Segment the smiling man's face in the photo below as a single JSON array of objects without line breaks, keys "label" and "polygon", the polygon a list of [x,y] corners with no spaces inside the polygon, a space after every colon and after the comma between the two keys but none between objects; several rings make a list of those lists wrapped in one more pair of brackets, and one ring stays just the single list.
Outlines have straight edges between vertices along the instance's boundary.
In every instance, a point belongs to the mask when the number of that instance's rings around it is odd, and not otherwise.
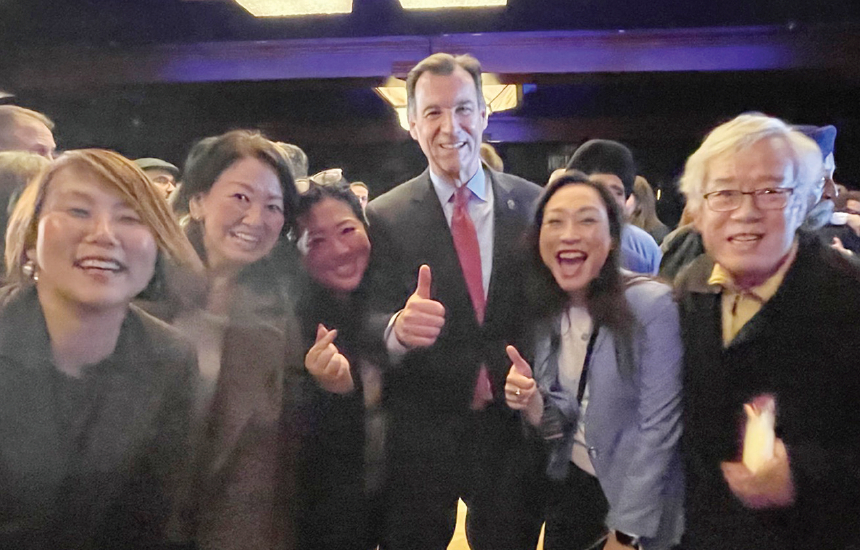
[{"label": "smiling man's face", "polygon": [[450,75],[441,75],[425,72],[417,79],[415,87],[415,109],[410,118],[410,134],[420,145],[434,173],[454,185],[467,182],[480,168],[479,152],[482,134],[487,124],[487,110],[479,100],[475,83],[468,71],[458,66]]},{"label": "smiling man's face", "polygon": [[[798,201],[803,199],[795,194],[789,197],[786,208],[775,210],[760,209],[750,195],[743,195],[741,205],[733,211],[715,212],[703,201],[696,217],[696,225],[702,235],[706,251],[743,286],[758,286],[776,271],[791,248],[796,231],[802,220],[802,208],[798,208]],[[708,163],[705,193],[723,190],[738,190],[747,192],[767,188],[794,187],[794,169],[790,145],[784,138],[774,137],[761,140],[737,152],[731,152],[715,158]]]}]

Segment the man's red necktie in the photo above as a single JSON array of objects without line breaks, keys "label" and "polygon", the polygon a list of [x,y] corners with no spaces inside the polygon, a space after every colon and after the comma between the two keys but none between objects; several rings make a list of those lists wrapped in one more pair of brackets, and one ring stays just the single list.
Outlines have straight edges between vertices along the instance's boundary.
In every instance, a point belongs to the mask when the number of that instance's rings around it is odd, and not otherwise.
[{"label": "man's red necktie", "polygon": [[[465,185],[457,189],[453,197],[454,201],[454,206],[451,224],[451,232],[463,274],[478,322],[482,325],[484,318],[486,300],[484,292],[480,250],[476,230],[467,208],[471,192]],[[486,366],[481,364],[473,398],[472,409],[483,409],[493,398],[491,385]]]}]

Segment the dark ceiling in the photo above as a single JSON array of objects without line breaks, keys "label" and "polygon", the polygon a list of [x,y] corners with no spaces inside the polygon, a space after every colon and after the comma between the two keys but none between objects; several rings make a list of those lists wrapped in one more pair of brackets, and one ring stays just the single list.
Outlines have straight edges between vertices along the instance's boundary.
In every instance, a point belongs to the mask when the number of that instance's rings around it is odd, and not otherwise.
[{"label": "dark ceiling", "polygon": [[841,23],[860,21],[860,8],[855,0],[657,0],[509,0],[506,8],[436,12],[405,12],[397,0],[354,0],[353,14],[304,18],[256,19],[231,0],[0,0],[0,38],[7,47],[68,43],[127,45],[152,43],[335,37],[411,35],[544,30],[662,28],[725,26]]},{"label": "dark ceiling", "polygon": [[[341,166],[352,179],[365,179],[375,194],[420,171],[426,163],[417,146],[397,124],[393,111],[370,90],[380,78],[246,77],[205,82],[134,79],[134,66],[154,71],[175,52],[195,60],[195,44],[209,42],[264,44],[258,48],[204,48],[206,63],[217,64],[220,56],[250,51],[265,68],[269,46],[286,61],[295,53],[281,42],[293,39],[458,35],[523,31],[558,31],[732,27],[784,29],[791,37],[769,31],[740,31],[742,45],[764,52],[766,69],[750,69],[741,53],[733,62],[737,67],[703,70],[695,64],[683,69],[607,72],[519,71],[517,81],[533,84],[517,110],[491,116],[488,137],[495,141],[511,172],[541,182],[553,166],[587,138],[600,137],[622,140],[634,150],[642,172],[668,196],[685,159],[710,127],[746,110],[759,110],[797,123],[834,124],[840,129],[837,143],[838,177],[850,185],[860,181],[860,157],[847,153],[860,147],[860,47],[856,39],[860,25],[860,1],[843,0],[508,0],[508,8],[409,13],[401,9],[398,0],[355,0],[352,15],[285,19],[256,19],[230,0],[0,0],[0,52],[0,86],[20,94],[13,101],[45,112],[56,120],[58,143],[64,148],[96,146],[113,148],[129,156],[158,156],[180,163],[194,140],[238,127],[260,128],[270,137],[299,144],[309,152],[312,170]],[[808,37],[830,37],[808,63],[803,45],[787,50],[756,49],[774,38],[793,44]],[[641,60],[642,50],[629,50],[609,36],[606,47],[620,47],[620,67],[630,60]],[[677,38],[657,32],[652,39],[640,39],[637,48],[651,48]],[[712,39],[696,29],[685,39],[708,51]],[[239,57],[237,75],[249,65],[248,57]],[[674,205],[665,220],[673,222],[679,212]],[[600,41],[591,54],[605,55]],[[313,51],[328,52],[311,41]],[[551,63],[564,62],[557,52]],[[120,77],[105,80],[111,70]],[[36,83],[25,77],[37,73]]]}]

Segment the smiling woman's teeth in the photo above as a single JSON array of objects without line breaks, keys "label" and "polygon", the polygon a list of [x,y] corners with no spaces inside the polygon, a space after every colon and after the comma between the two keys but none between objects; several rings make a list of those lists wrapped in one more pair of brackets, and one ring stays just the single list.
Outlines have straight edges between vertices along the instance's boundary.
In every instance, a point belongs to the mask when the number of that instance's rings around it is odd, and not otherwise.
[{"label": "smiling woman's teeth", "polygon": [[88,259],[84,259],[77,263],[81,268],[88,269],[97,269],[117,271],[121,269],[121,265],[118,262],[110,260]]},{"label": "smiling woman's teeth", "polygon": [[259,240],[257,238],[251,235],[245,233],[237,232],[233,232],[232,235],[238,239],[248,243],[255,243]]},{"label": "smiling woman's teeth", "polygon": [[558,254],[558,259],[561,261],[576,261],[581,260],[585,258],[585,254],[581,252],[562,252]]}]

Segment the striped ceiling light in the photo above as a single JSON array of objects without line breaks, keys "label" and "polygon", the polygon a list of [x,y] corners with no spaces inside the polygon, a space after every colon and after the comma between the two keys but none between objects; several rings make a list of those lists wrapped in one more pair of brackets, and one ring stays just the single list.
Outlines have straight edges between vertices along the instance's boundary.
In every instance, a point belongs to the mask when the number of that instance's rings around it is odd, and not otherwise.
[{"label": "striped ceiling light", "polygon": [[408,10],[459,8],[494,7],[506,6],[508,0],[400,0],[402,7]]},{"label": "striped ceiling light", "polygon": [[339,14],[348,14],[352,12],[353,0],[236,0],[236,2],[256,17],[278,17]]}]

